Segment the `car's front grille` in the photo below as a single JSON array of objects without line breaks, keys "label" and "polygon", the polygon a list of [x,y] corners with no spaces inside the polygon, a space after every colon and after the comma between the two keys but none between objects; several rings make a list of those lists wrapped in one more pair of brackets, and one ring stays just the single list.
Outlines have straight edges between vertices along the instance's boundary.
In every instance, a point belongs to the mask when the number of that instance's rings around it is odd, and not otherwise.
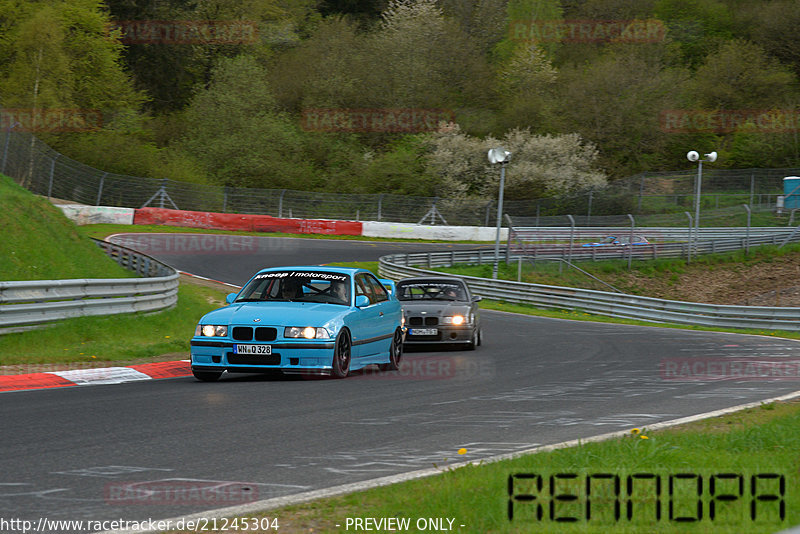
[{"label": "car's front grille", "polygon": [[278,353],[273,353],[269,355],[237,354],[227,353],[227,359],[229,364],[240,365],[279,365],[281,362],[281,355]]},{"label": "car's front grille", "polygon": [[272,327],[257,327],[255,330],[255,339],[258,341],[272,341],[276,339],[277,335],[277,329]]},{"label": "car's front grille", "polygon": [[232,330],[232,336],[234,340],[241,341],[251,341],[253,338],[253,327],[234,327]]},{"label": "car's front grille", "polygon": [[409,317],[409,325],[414,326],[419,326],[423,325],[430,326],[435,326],[439,324],[438,317]]},{"label": "car's front grille", "polygon": [[[277,337],[277,329],[273,327],[257,327],[255,330],[255,341],[274,341]],[[252,341],[254,328],[250,327],[237,326],[232,328],[232,336],[235,341]]]}]

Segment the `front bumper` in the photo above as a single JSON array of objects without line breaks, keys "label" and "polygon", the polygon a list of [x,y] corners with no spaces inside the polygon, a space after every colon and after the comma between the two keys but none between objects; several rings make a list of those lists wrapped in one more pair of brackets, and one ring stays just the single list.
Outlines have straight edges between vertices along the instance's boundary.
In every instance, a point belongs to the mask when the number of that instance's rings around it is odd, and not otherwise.
[{"label": "front bumper", "polygon": [[[446,343],[449,344],[464,344],[472,342],[476,326],[466,326],[438,325],[436,326],[410,326],[407,331],[404,343],[409,345],[414,344]],[[414,331],[436,329],[436,335],[416,335]]]},{"label": "front bumper", "polygon": [[[191,368],[196,371],[222,371],[246,373],[252,373],[281,371],[285,373],[316,373],[323,374],[330,373],[335,343],[331,341],[321,341],[299,340],[295,342],[287,341],[264,343],[271,346],[271,355],[235,354],[233,345],[237,343],[230,341],[213,341],[208,338],[192,338],[191,343]],[[249,345],[258,343],[243,343]]]}]

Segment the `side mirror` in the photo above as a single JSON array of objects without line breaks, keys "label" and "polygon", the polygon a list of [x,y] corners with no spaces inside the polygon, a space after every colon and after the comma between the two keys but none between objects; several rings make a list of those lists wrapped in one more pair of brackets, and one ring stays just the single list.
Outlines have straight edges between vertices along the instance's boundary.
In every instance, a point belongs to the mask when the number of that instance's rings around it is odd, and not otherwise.
[{"label": "side mirror", "polygon": [[235,299],[237,295],[237,293],[231,293],[226,296],[226,301],[228,304],[232,304]]},{"label": "side mirror", "polygon": [[370,302],[369,303],[369,298],[365,295],[360,295],[356,297],[355,304],[356,307],[361,308],[369,306]]},{"label": "side mirror", "polygon": [[482,301],[482,297],[480,296],[473,296],[472,301],[474,302],[478,302]]}]

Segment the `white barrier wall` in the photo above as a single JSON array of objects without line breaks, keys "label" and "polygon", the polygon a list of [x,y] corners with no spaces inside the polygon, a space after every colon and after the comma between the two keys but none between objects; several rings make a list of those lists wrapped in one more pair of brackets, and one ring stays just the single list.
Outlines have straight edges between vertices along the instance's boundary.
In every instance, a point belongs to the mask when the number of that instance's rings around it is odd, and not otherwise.
[{"label": "white barrier wall", "polygon": [[[429,226],[414,224],[390,222],[363,222],[362,236],[369,237],[397,238],[454,241],[477,241],[494,242],[497,228],[491,227],[465,226]],[[133,225],[135,209],[103,206],[90,206],[75,204],[55,204],[67,217],[79,225],[96,224],[118,224]],[[501,241],[506,241],[508,236],[508,228],[501,228]]]},{"label": "white barrier wall", "polygon": [[[363,229],[362,236],[367,237],[402,238],[414,239],[451,240],[494,241],[496,236],[496,228],[471,226],[426,226],[414,224],[383,222],[367,222],[363,222]],[[507,240],[508,234],[508,228],[501,228],[501,241]]]},{"label": "white barrier wall", "polygon": [[135,211],[133,208],[126,208],[102,206],[89,206],[73,204],[56,204],[69,219],[79,225],[96,224],[119,224],[132,225]]}]

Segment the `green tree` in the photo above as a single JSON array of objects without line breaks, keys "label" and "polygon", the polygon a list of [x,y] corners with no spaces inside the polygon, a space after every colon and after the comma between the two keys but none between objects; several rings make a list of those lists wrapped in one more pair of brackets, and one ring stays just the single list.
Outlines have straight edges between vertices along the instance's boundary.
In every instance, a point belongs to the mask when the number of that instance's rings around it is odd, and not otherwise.
[{"label": "green tree", "polygon": [[453,20],[446,18],[434,0],[393,0],[383,14],[380,28],[370,36],[367,45],[372,68],[365,72],[365,81],[377,105],[391,107],[421,107],[428,108],[469,106],[486,104],[491,95],[488,84],[490,75],[483,56]]},{"label": "green tree", "polygon": [[670,45],[676,52],[684,65],[695,67],[701,63],[706,56],[726,41],[732,38],[733,16],[727,6],[718,0],[658,0],[654,8],[654,15],[659,19],[665,22]]},{"label": "green tree", "polygon": [[[537,23],[560,22],[563,18],[563,11],[560,0],[509,0],[506,7],[506,18],[507,28],[505,38],[496,45],[494,55],[497,62],[501,63],[507,60],[514,54],[514,50],[518,47],[527,47],[531,44],[535,44],[547,51],[552,59],[559,47],[559,42],[548,39],[538,39]],[[532,31],[523,31],[527,28]]]},{"label": "green tree", "polygon": [[124,49],[125,62],[133,73],[138,87],[150,96],[149,110],[155,113],[169,112],[186,108],[197,85],[208,86],[216,60],[223,57],[234,57],[242,53],[250,53],[260,56],[268,56],[272,47],[285,46],[299,41],[296,30],[311,9],[306,1],[293,1],[291,8],[283,9],[277,0],[198,0],[190,2],[183,0],[170,0],[159,2],[136,0],[107,0],[113,20],[119,23],[132,21],[153,22],[163,21],[176,27],[185,22],[192,21],[227,24],[238,21],[247,26],[255,25],[256,31],[252,40],[246,32],[241,43],[223,43],[188,41],[184,42],[169,35],[163,38],[156,36],[152,42],[131,42]]},{"label": "green tree", "polygon": [[546,131],[551,121],[550,117],[555,101],[554,89],[558,78],[558,71],[552,65],[543,49],[532,43],[524,47],[517,47],[508,61],[503,64],[497,74],[497,81],[504,105],[501,126],[505,129],[528,127],[538,131]]},{"label": "green tree", "polygon": [[774,57],[786,65],[791,67],[796,75],[800,76],[800,41],[795,33],[800,24],[800,7],[796,0],[775,0],[759,7],[753,21],[752,39]]},{"label": "green tree", "polygon": [[125,114],[138,109],[143,100],[142,95],[133,90],[131,81],[121,65],[121,45],[107,34],[109,19],[100,0],[81,0],[73,2],[50,0],[15,9],[11,3],[0,4],[0,19],[13,20],[7,27],[9,38],[1,40],[0,91],[3,106],[35,108],[56,107],[72,107],[103,110],[106,121],[113,120],[116,112]]},{"label": "green tree", "polygon": [[683,70],[666,68],[658,48],[654,49],[641,45],[611,47],[596,61],[588,65],[563,67],[555,92],[560,95],[556,125],[560,131],[578,133],[598,146],[600,151],[599,162],[611,176],[619,177],[660,166],[672,134],[662,131],[660,121],[661,112],[678,108],[680,95],[676,89],[685,86],[689,74]]},{"label": "green tree", "polygon": [[725,44],[716,52],[709,55],[697,70],[691,88],[692,100],[703,109],[739,110],[748,109],[769,109],[787,105],[796,93],[794,87],[796,79],[790,70],[782,65],[775,59],[767,55],[763,49],[757,45],[746,41],[737,40]]},{"label": "green tree", "polygon": [[474,46],[484,54],[488,54],[496,45],[507,36],[506,8],[507,0],[476,0],[468,3],[462,0],[441,0],[439,3],[445,16],[457,22],[461,30],[468,35]]},{"label": "green tree", "polygon": [[364,49],[364,36],[358,32],[356,24],[341,17],[329,17],[319,24],[312,35],[294,48],[279,55],[269,73],[271,83],[274,88],[277,101],[282,108],[297,114],[308,108],[329,108],[364,107],[375,103],[370,101],[370,90],[365,84],[366,71],[372,68]]},{"label": "green tree", "polygon": [[305,189],[312,185],[310,178],[315,174],[311,165],[305,161],[301,134],[296,124],[284,113],[279,112],[267,81],[266,69],[252,57],[247,55],[221,61],[214,71],[209,87],[198,92],[186,113],[186,120],[193,125],[183,140],[183,146],[193,158],[202,163],[216,183],[230,186]]}]

